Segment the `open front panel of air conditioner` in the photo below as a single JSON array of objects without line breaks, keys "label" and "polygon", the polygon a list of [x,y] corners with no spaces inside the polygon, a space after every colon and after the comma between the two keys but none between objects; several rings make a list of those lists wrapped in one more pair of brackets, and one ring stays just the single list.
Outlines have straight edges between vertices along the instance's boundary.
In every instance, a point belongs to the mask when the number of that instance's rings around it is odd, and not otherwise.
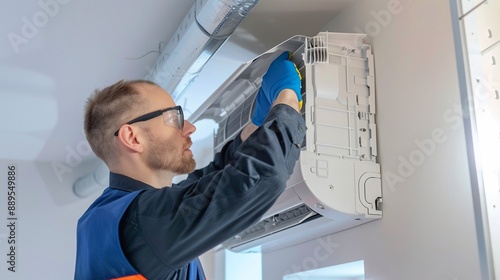
[{"label": "open front panel of air conditioner", "polygon": [[298,66],[303,78],[302,91],[304,102],[302,113],[307,125],[306,139],[299,159],[283,193],[269,211],[256,224],[221,245],[235,251],[266,251],[280,248],[350,228],[382,217],[381,205],[382,199],[380,167],[376,162],[377,152],[375,116],[375,94],[373,58],[370,46],[362,42],[367,35],[323,32],[314,37],[295,36],[240,67],[190,118],[192,122],[207,118],[215,120],[219,125],[214,137],[214,151],[219,151],[226,142],[234,138],[250,121],[256,94],[260,86],[261,80],[271,62],[285,50],[293,53],[292,61]]}]

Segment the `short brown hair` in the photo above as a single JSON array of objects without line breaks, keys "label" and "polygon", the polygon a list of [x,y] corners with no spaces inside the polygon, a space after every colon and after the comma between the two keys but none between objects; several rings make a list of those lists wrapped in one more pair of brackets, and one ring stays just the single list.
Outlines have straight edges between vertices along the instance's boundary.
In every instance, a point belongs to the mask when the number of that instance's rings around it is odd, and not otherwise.
[{"label": "short brown hair", "polygon": [[115,162],[118,156],[118,151],[114,141],[114,132],[135,112],[142,100],[140,93],[134,85],[139,84],[149,84],[156,85],[155,83],[145,80],[132,80],[128,81],[120,80],[114,84],[99,90],[98,88],[88,99],[85,107],[84,122],[84,129],[87,140],[95,154],[107,164]]}]

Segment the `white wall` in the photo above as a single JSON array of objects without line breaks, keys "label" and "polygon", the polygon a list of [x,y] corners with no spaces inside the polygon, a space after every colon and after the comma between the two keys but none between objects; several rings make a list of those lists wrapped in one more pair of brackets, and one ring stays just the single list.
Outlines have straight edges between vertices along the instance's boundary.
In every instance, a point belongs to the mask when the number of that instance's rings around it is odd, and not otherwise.
[{"label": "white wall", "polygon": [[[18,280],[23,279],[73,279],[76,248],[76,221],[100,192],[85,199],[77,198],[72,191],[73,180],[89,172],[96,162],[73,161],[71,168],[66,162],[56,163],[66,166],[66,173],[62,174],[60,181],[53,169],[52,163],[28,162],[0,160],[0,270],[0,279]],[[9,246],[8,241],[11,234],[7,226],[8,222],[7,195],[7,167],[12,164],[16,164],[16,208],[15,217],[17,217],[15,234],[16,244],[16,273],[10,272],[6,262]]]},{"label": "white wall", "polygon": [[[480,279],[478,254],[463,126],[460,122],[460,101],[449,2],[444,0],[413,1],[409,0],[358,0],[334,18],[323,30],[338,32],[357,32],[361,30],[370,34],[375,57],[377,98],[377,112],[379,155],[383,176],[384,216],[382,220],[373,222],[342,232],[291,247],[263,255],[263,280],[281,280],[284,274],[364,259],[366,279]],[[318,245],[324,247],[319,255]]]}]

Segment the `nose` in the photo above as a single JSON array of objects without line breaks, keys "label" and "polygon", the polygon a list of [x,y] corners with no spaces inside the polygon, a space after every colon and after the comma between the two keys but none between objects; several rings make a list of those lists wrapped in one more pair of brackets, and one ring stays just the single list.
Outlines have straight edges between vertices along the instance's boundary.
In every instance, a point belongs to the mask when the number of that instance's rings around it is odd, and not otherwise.
[{"label": "nose", "polygon": [[196,126],[191,123],[188,121],[186,120],[184,121],[183,136],[187,137],[194,133],[196,130]]}]

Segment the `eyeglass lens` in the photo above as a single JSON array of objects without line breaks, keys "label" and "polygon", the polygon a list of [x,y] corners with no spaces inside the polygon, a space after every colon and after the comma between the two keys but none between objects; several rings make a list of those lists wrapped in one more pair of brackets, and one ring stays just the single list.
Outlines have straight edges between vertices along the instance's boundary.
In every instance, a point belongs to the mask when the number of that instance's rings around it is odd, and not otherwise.
[{"label": "eyeglass lens", "polygon": [[180,129],[181,130],[183,129],[184,123],[183,115],[181,110],[171,110],[173,111],[168,111],[164,112],[164,121],[166,125],[176,127]]}]

